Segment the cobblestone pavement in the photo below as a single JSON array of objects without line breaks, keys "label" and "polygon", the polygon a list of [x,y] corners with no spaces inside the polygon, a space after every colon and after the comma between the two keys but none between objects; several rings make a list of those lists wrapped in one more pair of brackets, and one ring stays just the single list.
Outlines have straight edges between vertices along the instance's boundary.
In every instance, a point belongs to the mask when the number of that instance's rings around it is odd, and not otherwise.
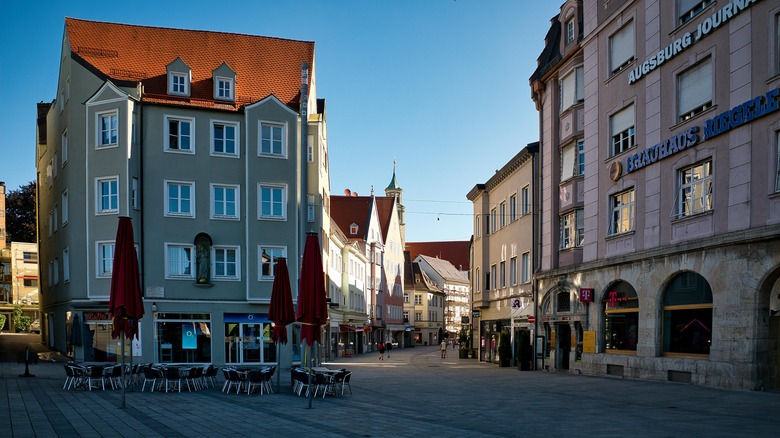
[{"label": "cobblestone pavement", "polygon": [[418,347],[391,351],[391,356],[382,361],[374,354],[339,359],[325,365],[352,370],[352,396],[317,398],[308,410],[308,400],[291,393],[289,372],[282,372],[280,393],[255,395],[221,393],[221,385],[196,392],[167,393],[126,391],[126,408],[121,408],[121,390],[90,391],[62,389],[65,375],[62,362],[44,362],[28,366],[34,377],[18,377],[25,372],[25,365],[7,361],[0,364],[0,436],[5,437],[160,437],[262,436],[267,437],[512,437],[629,436],[678,437],[777,436],[780,425],[780,393],[719,390],[689,385],[582,376],[551,372],[522,372],[512,368],[501,368],[471,359],[458,359],[451,349],[446,360],[439,357],[438,347]]}]

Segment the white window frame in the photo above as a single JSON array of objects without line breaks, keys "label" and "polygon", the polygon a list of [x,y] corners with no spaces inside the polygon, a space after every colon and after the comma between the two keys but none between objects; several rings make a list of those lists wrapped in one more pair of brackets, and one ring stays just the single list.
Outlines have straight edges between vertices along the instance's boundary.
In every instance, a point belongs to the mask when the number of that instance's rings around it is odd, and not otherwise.
[{"label": "white window frame", "polygon": [[[193,244],[171,243],[164,243],[165,279],[177,279],[190,280],[195,278],[195,272],[196,268],[195,264],[196,254],[195,246]],[[178,258],[174,261],[172,255],[185,255],[189,252],[189,267],[185,266],[185,257]],[[176,269],[172,269],[172,263],[177,263]],[[171,252],[176,249],[177,254]],[[189,274],[185,271],[189,269]]]},{"label": "white window frame", "polygon": [[573,69],[565,76],[561,78],[560,85],[560,90],[561,100],[560,111],[563,112],[572,106],[583,101],[584,101],[584,80],[583,76],[584,72],[583,66],[578,66]]},{"label": "white window frame", "polygon": [[530,283],[531,279],[530,252],[525,252],[521,254],[521,283],[524,284]]},{"label": "white window frame", "polygon": [[[164,180],[164,193],[163,197],[164,205],[164,217],[180,217],[195,218],[196,195],[195,188],[195,183],[191,181]],[[181,190],[179,190],[178,205],[178,211],[170,211],[170,193],[169,189],[173,186],[182,187],[186,186],[190,188],[190,199],[189,197],[190,208],[190,212],[182,212],[181,209],[182,200],[184,199],[181,195]]]},{"label": "white window frame", "polygon": [[[119,194],[120,190],[119,183],[119,178],[119,175],[110,176],[95,178],[95,215],[116,214],[119,212]],[[115,183],[116,188],[116,192],[110,192],[106,195],[104,195],[102,190],[103,184],[109,184],[109,190],[111,183]],[[103,208],[102,199],[108,198],[109,205],[107,208]],[[115,201],[116,205],[114,208],[111,204],[112,199]]]},{"label": "white window frame", "polygon": [[115,241],[111,240],[106,241],[96,241],[95,244],[96,257],[95,259],[96,263],[95,267],[96,271],[96,278],[110,278],[113,270],[113,260],[115,252]]},{"label": "white window frame", "polygon": [[[286,184],[259,183],[257,192],[258,198],[258,220],[287,220],[288,198],[288,188]],[[282,201],[278,202],[274,200],[265,200],[263,194],[264,189],[274,190],[272,191],[275,193],[280,190],[282,195]],[[263,214],[264,205],[270,203],[271,209],[270,214]],[[276,204],[280,204],[281,208],[281,214],[274,214],[273,208]]]},{"label": "white window frame", "polygon": [[503,259],[499,264],[500,287],[500,288],[504,288],[507,286],[506,279],[507,281],[506,272],[506,263]]},{"label": "white window frame", "polygon": [[69,152],[68,147],[68,130],[66,127],[61,134],[61,152],[62,150],[61,159],[61,167],[65,167],[68,161]]},{"label": "white window frame", "polygon": [[713,87],[712,58],[707,58],[677,75],[677,91],[678,121],[683,122],[690,119],[712,107],[713,101]]},{"label": "white window frame", "polygon": [[[213,280],[228,281],[240,281],[241,277],[241,270],[240,272],[241,265],[240,254],[241,256],[240,246],[216,245],[212,247],[211,262],[212,265],[211,270]],[[219,252],[226,254],[233,251],[234,259],[232,263],[225,260],[220,262],[216,259]],[[234,275],[227,274],[227,268],[229,264],[233,264],[235,271]],[[218,267],[221,263],[226,272],[220,275],[218,272]]]},{"label": "white window frame", "polygon": [[491,214],[490,232],[491,234],[496,232],[498,230],[497,225],[497,210],[498,209],[495,208],[491,209],[491,211],[490,216]]},{"label": "white window frame", "polygon": [[[475,226],[474,224],[475,230],[475,234],[474,234],[476,238],[480,238],[481,236],[481,215],[476,213],[475,218]],[[780,169],[778,172],[778,178],[780,178]]]},{"label": "white window frame", "polygon": [[493,290],[497,290],[497,283],[498,285],[497,276],[497,266],[493,263],[490,268],[490,289]]},{"label": "white window frame", "polygon": [[635,190],[633,187],[629,189],[610,195],[610,214],[609,235],[615,235],[629,232],[634,230],[635,224]]},{"label": "white window frame", "polygon": [[635,41],[635,25],[633,19],[614,33],[608,38],[609,52],[609,62],[610,76],[614,75],[625,69],[629,65],[633,62],[636,56]]},{"label": "white window frame", "polygon": [[560,216],[560,250],[582,247],[584,239],[583,209],[576,209]]},{"label": "white window frame", "polygon": [[[273,281],[275,274],[276,259],[282,257],[287,257],[287,246],[271,245],[258,245],[258,265],[257,263],[258,271],[258,281]],[[262,255],[264,249],[272,250],[276,253],[271,254],[270,269],[273,271],[271,275],[263,275],[263,266]],[[276,254],[280,252],[282,254]]]},{"label": "white window frame", "polygon": [[515,222],[518,218],[517,199],[517,192],[510,194],[509,201],[509,222],[511,223]]},{"label": "white window frame", "polygon": [[[119,123],[118,110],[110,110],[96,113],[96,126],[95,130],[96,136],[96,149],[102,149],[118,147],[119,139]],[[112,129],[110,122],[107,131],[109,135],[109,142],[105,143],[103,141],[103,134],[105,130],[103,128],[103,120],[107,119],[111,120],[112,117],[114,122],[114,126]],[[115,140],[112,143],[111,140]]]},{"label": "white window frame", "polygon": [[509,277],[510,285],[515,287],[518,283],[517,282],[518,277],[517,276],[517,257],[515,256],[510,258],[509,271]]},{"label": "white window frame", "polygon": [[[258,156],[264,157],[287,158],[287,141],[286,137],[287,129],[286,123],[268,121],[260,120],[258,127],[258,137],[259,141],[258,148]],[[280,129],[280,152],[277,153],[273,151],[273,145],[269,143],[269,149],[266,153],[263,148],[264,141],[265,139],[263,131],[263,127],[270,127],[272,134],[274,129]],[[275,141],[272,137],[269,141]]]},{"label": "white window frame", "polygon": [[[195,118],[170,115],[165,115],[164,120],[163,133],[164,137],[163,142],[165,152],[183,154],[195,154],[195,132]],[[189,145],[187,149],[182,148],[181,140],[182,136],[181,131],[181,123],[189,123]],[[171,139],[170,126],[170,122],[178,122],[177,128],[179,132],[176,134],[177,142],[177,146],[172,149],[170,139]]]},{"label": "white window frame", "polygon": [[215,87],[215,99],[224,100],[234,100],[235,93],[234,92],[234,80],[229,77],[216,76],[214,79],[216,84]]},{"label": "white window frame", "polygon": [[499,206],[499,227],[503,229],[506,225],[506,201],[502,201]]},{"label": "white window frame", "polygon": [[[709,159],[690,166],[685,167],[678,170],[678,189],[677,218],[683,218],[692,216],[709,211],[713,210],[713,185],[712,160]],[[697,176],[697,169],[699,173]]]},{"label": "white window frame", "polygon": [[[224,184],[212,183],[210,186],[211,199],[210,218],[220,220],[238,220],[240,217],[240,185],[234,184]],[[218,191],[223,191],[223,200],[220,202],[223,206],[223,211],[227,211],[227,205],[229,204],[225,196],[229,190],[233,190],[234,198],[233,202],[234,206],[234,214],[217,214],[217,208],[220,203],[217,200],[217,195]]]},{"label": "white window frame", "polygon": [[610,139],[610,156],[615,156],[621,154],[635,146],[635,106],[632,102],[632,104],[622,109],[609,117]]},{"label": "white window frame", "polygon": [[61,220],[61,224],[63,227],[68,224],[69,218],[69,196],[68,189],[65,189],[61,195],[62,215]]},{"label": "white window frame", "polygon": [[[211,120],[210,133],[211,155],[214,156],[218,156],[236,158],[240,158],[240,123],[236,122],[221,120]],[[221,140],[223,145],[223,151],[217,151],[217,144],[216,129],[218,125],[222,127],[224,136]],[[233,136],[232,140],[233,144],[233,152],[227,152],[225,151],[228,139],[227,138],[227,128],[233,128]]]},{"label": "white window frame", "polygon": [[575,41],[575,23],[573,18],[566,22],[566,43],[569,44]]},{"label": "white window frame", "polygon": [[524,216],[531,213],[532,208],[531,208],[530,185],[525,185],[521,190],[521,214]]},{"label": "white window frame", "polygon": [[63,283],[70,283],[70,265],[69,250],[69,246],[63,249],[62,257],[63,261]]},{"label": "white window frame", "polygon": [[[177,72],[169,72],[169,94],[173,95],[188,96],[189,94],[189,75],[185,73]],[[176,79],[181,79],[181,84],[177,84]],[[179,85],[183,89],[180,91],[176,89]]]}]

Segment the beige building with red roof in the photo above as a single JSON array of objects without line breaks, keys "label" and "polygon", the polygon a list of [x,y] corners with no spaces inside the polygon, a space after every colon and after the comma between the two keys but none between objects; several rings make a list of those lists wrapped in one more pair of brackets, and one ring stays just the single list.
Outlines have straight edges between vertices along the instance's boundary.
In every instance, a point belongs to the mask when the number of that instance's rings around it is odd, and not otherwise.
[{"label": "beige building with red roof", "polygon": [[[115,234],[119,216],[131,216],[140,262],[146,314],[140,325],[140,340],[133,341],[132,352],[138,361],[182,363],[289,364],[298,360],[297,325],[290,325],[292,342],[278,356],[270,341],[267,315],[277,258],[287,257],[294,297],[297,293],[300,254],[306,232],[318,232],[327,265],[328,220],[324,210],[329,199],[325,102],[317,96],[314,42],[229,33],[128,25],[66,18],[56,100],[39,104],[37,157],[40,217],[54,220],[39,220],[40,256],[42,266],[59,266],[57,272],[41,271],[43,336],[48,345],[60,351],[73,351],[74,360],[117,361],[115,341],[97,336],[112,326],[107,314]],[[77,315],[83,337],[73,337],[72,323]]]}]

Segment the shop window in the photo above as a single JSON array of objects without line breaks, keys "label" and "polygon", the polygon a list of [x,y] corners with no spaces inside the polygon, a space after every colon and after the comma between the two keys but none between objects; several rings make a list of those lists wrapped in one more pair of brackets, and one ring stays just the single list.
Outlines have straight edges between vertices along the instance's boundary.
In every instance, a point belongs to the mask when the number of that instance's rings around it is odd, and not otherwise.
[{"label": "shop window", "polygon": [[164,363],[212,363],[211,342],[211,327],[210,314],[192,314],[158,313],[155,322],[156,337],[155,346],[158,361]]},{"label": "shop window", "polygon": [[[276,348],[270,337],[271,329],[271,322],[225,322],[225,357],[226,363],[274,363],[277,361],[276,354]],[[226,320],[235,319],[226,314]],[[246,317],[253,315],[244,315]]]},{"label": "shop window", "polygon": [[628,283],[624,281],[619,281],[608,288],[603,297],[602,304],[605,319],[604,330],[604,351],[611,352],[631,351],[635,352],[637,347],[639,312],[639,303],[635,289]]},{"label": "shop window", "polygon": [[712,341],[713,306],[712,299],[712,291],[706,279],[695,272],[682,272],[675,277],[663,293],[663,319],[662,323],[663,341],[663,353],[667,355],[708,356]]},{"label": "shop window", "polygon": [[[113,324],[107,313],[85,313],[82,335],[84,362],[116,362],[122,359],[119,355],[121,351],[121,339],[112,339]],[[130,356],[131,352],[132,342],[125,342],[125,355]]]}]

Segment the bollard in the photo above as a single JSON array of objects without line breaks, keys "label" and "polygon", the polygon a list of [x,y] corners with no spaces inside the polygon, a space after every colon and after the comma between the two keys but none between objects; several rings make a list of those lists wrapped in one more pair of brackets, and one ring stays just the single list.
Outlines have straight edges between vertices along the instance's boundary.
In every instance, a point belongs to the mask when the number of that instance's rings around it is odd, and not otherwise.
[{"label": "bollard", "polygon": [[18,376],[21,377],[35,377],[35,375],[30,374],[29,369],[30,355],[30,351],[29,346],[27,346],[25,352],[25,373],[21,375]]}]

